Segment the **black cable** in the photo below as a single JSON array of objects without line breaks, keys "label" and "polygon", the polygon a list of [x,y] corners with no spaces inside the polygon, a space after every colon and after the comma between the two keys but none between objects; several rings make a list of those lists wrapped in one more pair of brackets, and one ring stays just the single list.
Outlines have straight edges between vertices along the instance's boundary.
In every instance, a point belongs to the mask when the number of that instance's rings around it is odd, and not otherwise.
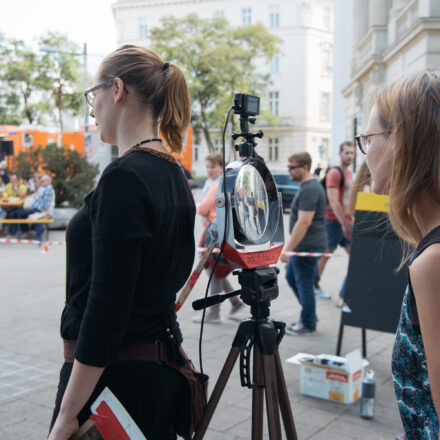
[{"label": "black cable", "polygon": [[[228,111],[222,137],[222,144],[223,166],[223,194],[225,202],[225,212],[224,227],[224,231],[221,248],[217,258],[210,274],[208,282],[205,293],[205,300],[207,299],[209,291],[210,284],[218,262],[223,252],[226,241],[228,222],[228,200],[226,194],[226,176],[225,153],[225,139],[226,131],[229,120],[230,114],[233,108],[232,105]],[[202,344],[204,323],[206,308],[204,308],[202,314],[201,326],[200,330],[199,343],[199,357],[200,371],[203,376],[202,349]],[[206,396],[205,385],[203,381],[203,393],[204,399]],[[206,406],[206,400],[205,403]]]}]

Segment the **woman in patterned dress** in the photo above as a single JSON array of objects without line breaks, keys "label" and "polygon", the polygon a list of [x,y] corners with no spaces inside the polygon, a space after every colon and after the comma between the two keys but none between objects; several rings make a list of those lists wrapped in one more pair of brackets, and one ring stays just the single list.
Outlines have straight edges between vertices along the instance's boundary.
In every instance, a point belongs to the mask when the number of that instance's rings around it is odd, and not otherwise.
[{"label": "woman in patterned dress", "polygon": [[404,257],[402,264],[408,262],[408,285],[404,298],[392,356],[392,370],[397,402],[405,432],[405,439],[439,439],[438,412],[440,408],[440,241],[440,72],[424,72],[414,76],[406,77],[384,88],[375,95],[366,133],[357,138],[358,145],[367,156],[367,163],[372,175],[373,192],[390,195],[390,220],[395,231],[413,252]]}]

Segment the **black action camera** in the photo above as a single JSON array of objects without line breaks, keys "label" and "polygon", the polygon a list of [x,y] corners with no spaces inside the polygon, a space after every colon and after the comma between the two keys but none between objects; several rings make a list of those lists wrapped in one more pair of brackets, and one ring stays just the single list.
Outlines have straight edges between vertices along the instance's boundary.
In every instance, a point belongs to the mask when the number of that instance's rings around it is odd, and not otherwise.
[{"label": "black action camera", "polygon": [[254,116],[259,115],[260,99],[259,97],[245,94],[241,93],[236,93],[234,97],[234,104],[233,109],[235,114],[238,114],[244,116]]}]

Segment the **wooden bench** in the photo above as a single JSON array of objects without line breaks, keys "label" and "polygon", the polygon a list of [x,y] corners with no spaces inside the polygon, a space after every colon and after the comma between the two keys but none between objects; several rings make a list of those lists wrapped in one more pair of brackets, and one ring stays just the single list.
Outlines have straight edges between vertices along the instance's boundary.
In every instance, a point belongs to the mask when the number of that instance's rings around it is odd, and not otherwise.
[{"label": "wooden bench", "polygon": [[52,223],[55,221],[51,218],[41,218],[39,219],[2,219],[0,220],[0,224],[16,224],[18,225],[17,232],[17,237],[21,239],[21,229],[20,225],[23,224],[31,225],[34,224],[41,224],[46,225],[46,229],[42,232],[45,233],[45,241],[48,241],[49,237],[49,229],[48,224]]}]

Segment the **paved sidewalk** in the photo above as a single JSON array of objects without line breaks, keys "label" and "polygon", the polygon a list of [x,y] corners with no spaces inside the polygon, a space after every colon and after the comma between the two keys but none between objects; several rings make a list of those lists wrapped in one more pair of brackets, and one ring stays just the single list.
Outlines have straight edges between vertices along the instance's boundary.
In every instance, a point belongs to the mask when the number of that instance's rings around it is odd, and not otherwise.
[{"label": "paved sidewalk", "polygon": [[[57,378],[62,361],[59,321],[64,301],[65,267],[65,246],[53,246],[46,255],[36,245],[0,244],[0,308],[1,312],[0,329],[0,440],[42,439],[46,438],[56,391]],[[302,396],[299,390],[299,368],[285,363],[285,359],[299,352],[334,354],[341,311],[328,300],[318,300],[318,333],[304,336],[285,336],[280,351],[299,438],[314,440],[352,440],[357,439],[392,440],[402,430],[394,398],[390,368],[390,360],[393,335],[371,331],[367,332],[369,366],[376,372],[376,419],[369,421],[359,418],[359,403],[348,405]],[[240,387],[237,366],[233,373],[205,438],[228,440],[251,439],[251,391]],[[203,363],[205,371],[210,375],[211,391],[228,352],[239,321],[227,319],[222,325],[206,325],[203,341]],[[290,323],[298,318],[299,307],[285,280],[283,263],[279,277],[280,295],[272,304],[271,317]],[[178,314],[185,339],[184,347],[198,366],[198,342],[200,326],[190,321],[194,314],[188,301]],[[336,297],[346,269],[347,256],[329,260],[321,285],[327,291]],[[346,327],[342,352],[347,352],[361,345],[361,329]],[[190,299],[203,296],[208,277],[203,273]],[[64,231],[51,231],[51,240],[64,240]],[[231,304],[223,303],[222,312],[227,315]],[[238,319],[248,316],[248,309],[239,313]],[[200,221],[197,222],[196,238],[200,236]],[[233,276],[234,287],[240,287]],[[267,431],[264,438],[268,439]]]}]

